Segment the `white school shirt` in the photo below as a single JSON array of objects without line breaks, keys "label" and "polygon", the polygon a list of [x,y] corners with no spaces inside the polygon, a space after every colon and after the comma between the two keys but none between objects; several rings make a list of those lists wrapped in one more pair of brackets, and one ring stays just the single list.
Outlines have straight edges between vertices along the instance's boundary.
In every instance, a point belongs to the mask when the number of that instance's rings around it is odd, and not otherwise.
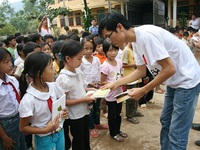
[{"label": "white school shirt", "polygon": [[[18,112],[19,103],[18,102],[16,98],[16,93],[14,91],[13,87],[10,85],[9,84],[7,85],[2,84],[4,81],[0,79],[0,118],[9,117],[16,115]],[[5,82],[11,82],[15,87],[18,92],[19,92],[19,84],[16,78],[12,76],[10,76],[6,74],[5,75]]]},{"label": "white school shirt", "polygon": [[24,60],[20,57],[18,57],[14,62],[14,66],[18,66],[19,64],[24,63]]},{"label": "white school shirt", "polygon": [[[44,128],[52,118],[52,115],[49,109],[48,103],[47,101],[51,96],[51,98],[53,102],[60,98],[62,95],[63,97],[64,92],[61,87],[54,82],[50,82],[52,83],[47,83],[49,90],[48,92],[43,92],[39,91],[36,89],[31,85],[33,83],[30,83],[26,91],[27,92],[23,97],[20,103],[19,108],[19,112],[20,118],[31,117],[30,121],[31,125],[32,126],[40,128]],[[45,136],[51,134],[51,131],[50,133],[44,134],[36,134],[39,136]],[[62,124],[58,125],[62,128]]]},{"label": "white school shirt", "polygon": [[[79,99],[84,97],[86,93],[84,86],[83,80],[85,80],[83,72],[77,69],[76,72],[77,73],[74,73],[65,69],[62,69],[57,79],[56,80],[57,83],[63,88],[66,93],[66,99]],[[88,105],[87,103],[80,103],[75,105],[69,106],[67,106],[69,113],[68,115],[70,119],[76,120],[74,119],[79,119],[89,114]]]},{"label": "white school shirt", "polygon": [[86,78],[85,81],[88,86],[89,83],[98,82],[100,81],[100,69],[99,69],[101,64],[99,58],[95,57],[94,56],[91,64],[88,60],[87,61],[85,57],[83,57],[82,60],[81,66],[79,68],[85,75]]},{"label": "white school shirt", "polygon": [[171,58],[174,64],[176,69],[176,73],[172,76],[166,80],[165,84],[173,88],[191,88],[195,87],[199,82],[200,84],[200,67],[196,59],[192,53],[189,47],[182,41],[166,30],[156,26],[150,25],[145,25],[138,27],[134,28],[135,30],[136,38],[136,42],[132,42],[133,49],[134,49],[136,64],[138,65],[142,65],[146,64],[146,65],[152,74],[152,75],[156,76],[161,70],[161,66],[157,63],[158,60],[162,60],[169,57]]},{"label": "white school shirt", "polygon": [[48,31],[42,28],[41,27],[41,32],[38,33],[42,36],[48,35],[46,34],[51,34],[51,31],[48,27]]}]

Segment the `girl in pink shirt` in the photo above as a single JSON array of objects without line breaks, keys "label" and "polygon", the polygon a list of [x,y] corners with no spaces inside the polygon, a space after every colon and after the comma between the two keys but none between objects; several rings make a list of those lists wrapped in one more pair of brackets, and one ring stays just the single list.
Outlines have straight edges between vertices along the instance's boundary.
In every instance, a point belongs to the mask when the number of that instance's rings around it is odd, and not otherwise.
[{"label": "girl in pink shirt", "polygon": [[[126,139],[128,136],[127,134],[120,131],[121,121],[121,115],[120,117],[122,107],[122,103],[117,103],[116,100],[115,96],[118,94],[122,93],[122,87],[119,87],[114,90],[111,91],[105,99],[106,99],[106,103],[108,107],[108,122],[110,134],[112,138],[119,142],[123,141],[125,137]],[[114,82],[121,77],[121,74],[122,64],[121,60],[114,58],[117,56],[118,52],[118,48],[112,45],[108,42],[105,40],[103,44],[103,50],[106,56],[106,59],[100,68],[101,74],[101,84],[105,84],[110,82]]]}]

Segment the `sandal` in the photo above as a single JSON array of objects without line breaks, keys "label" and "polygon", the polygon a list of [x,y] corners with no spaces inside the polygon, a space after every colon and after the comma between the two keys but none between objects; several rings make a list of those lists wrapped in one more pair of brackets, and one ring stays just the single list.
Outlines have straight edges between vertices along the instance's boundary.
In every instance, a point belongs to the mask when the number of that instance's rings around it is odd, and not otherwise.
[{"label": "sandal", "polygon": [[129,136],[127,134],[120,131],[119,135],[123,138],[127,138]]},{"label": "sandal", "polygon": [[123,137],[122,137],[118,134],[112,137],[112,138],[118,142],[123,142],[124,141]]},{"label": "sandal", "polygon": [[97,125],[95,125],[96,130],[97,129],[101,129],[104,130],[108,129],[108,126],[107,125],[99,124]]},{"label": "sandal", "polygon": [[91,129],[90,132],[90,136],[94,137],[92,138],[97,138],[99,135],[97,130],[95,129]]}]

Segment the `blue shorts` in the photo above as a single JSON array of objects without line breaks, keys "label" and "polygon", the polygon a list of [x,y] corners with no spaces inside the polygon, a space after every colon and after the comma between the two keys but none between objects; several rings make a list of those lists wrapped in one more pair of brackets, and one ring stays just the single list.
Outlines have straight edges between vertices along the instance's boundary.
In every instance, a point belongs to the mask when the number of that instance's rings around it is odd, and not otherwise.
[{"label": "blue shorts", "polygon": [[42,136],[34,135],[34,140],[36,149],[39,150],[65,150],[65,145],[64,134],[64,130],[62,129],[61,131],[57,132],[56,133],[41,137]]}]

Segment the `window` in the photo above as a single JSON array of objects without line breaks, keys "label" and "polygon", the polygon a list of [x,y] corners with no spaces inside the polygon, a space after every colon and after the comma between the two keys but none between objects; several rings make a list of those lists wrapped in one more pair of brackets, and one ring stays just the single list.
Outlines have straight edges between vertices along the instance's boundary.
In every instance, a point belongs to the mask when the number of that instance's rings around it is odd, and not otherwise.
[{"label": "window", "polygon": [[65,19],[63,17],[61,20],[60,18],[60,23],[61,27],[64,27],[65,25]]},{"label": "window", "polygon": [[69,26],[74,26],[73,18],[73,14],[72,12],[69,16],[68,14]]},{"label": "window", "polygon": [[80,18],[81,14],[79,13],[75,13],[76,25],[81,25],[81,16]]}]

